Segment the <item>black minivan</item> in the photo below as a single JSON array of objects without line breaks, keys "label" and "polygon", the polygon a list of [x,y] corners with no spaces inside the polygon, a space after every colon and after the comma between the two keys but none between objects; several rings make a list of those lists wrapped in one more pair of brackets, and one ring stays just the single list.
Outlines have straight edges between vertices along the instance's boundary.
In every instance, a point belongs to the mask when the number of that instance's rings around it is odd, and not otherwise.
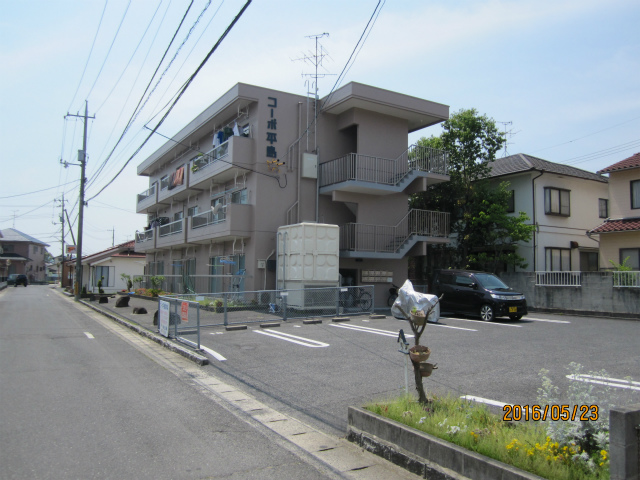
[{"label": "black minivan", "polygon": [[485,321],[490,321],[498,317],[507,316],[513,320],[519,320],[528,313],[525,296],[521,293],[515,292],[494,274],[485,272],[462,270],[441,270],[436,272],[432,284],[431,290],[434,295],[441,296],[441,311],[479,316]]}]

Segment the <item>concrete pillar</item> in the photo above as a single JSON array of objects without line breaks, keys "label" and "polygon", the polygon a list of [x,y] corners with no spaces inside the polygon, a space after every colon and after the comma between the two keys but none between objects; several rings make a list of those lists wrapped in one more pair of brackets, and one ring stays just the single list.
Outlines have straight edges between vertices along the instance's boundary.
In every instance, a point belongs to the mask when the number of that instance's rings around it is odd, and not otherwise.
[{"label": "concrete pillar", "polygon": [[640,404],[636,404],[628,407],[615,407],[610,410],[609,428],[610,436],[610,480],[640,480]]}]

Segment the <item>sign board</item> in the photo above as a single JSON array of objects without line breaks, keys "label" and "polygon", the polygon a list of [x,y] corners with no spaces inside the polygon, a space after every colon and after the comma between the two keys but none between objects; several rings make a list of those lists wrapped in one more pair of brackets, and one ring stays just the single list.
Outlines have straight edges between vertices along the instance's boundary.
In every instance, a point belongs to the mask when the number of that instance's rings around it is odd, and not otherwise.
[{"label": "sign board", "polygon": [[159,301],[159,333],[165,337],[169,337],[169,330],[170,308],[170,303],[165,301]]},{"label": "sign board", "polygon": [[66,252],[68,255],[71,254],[75,254],[76,252],[76,245],[66,245]]},{"label": "sign board", "polygon": [[182,322],[188,322],[189,304],[188,302],[184,301],[182,302],[181,303],[181,318]]}]

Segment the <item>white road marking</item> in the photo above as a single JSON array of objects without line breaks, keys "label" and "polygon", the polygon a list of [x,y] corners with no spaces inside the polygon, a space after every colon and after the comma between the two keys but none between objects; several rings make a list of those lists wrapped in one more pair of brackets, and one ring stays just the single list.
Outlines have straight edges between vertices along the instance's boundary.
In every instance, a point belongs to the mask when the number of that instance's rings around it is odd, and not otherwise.
[{"label": "white road marking", "polygon": [[471,331],[477,332],[479,330],[466,328],[461,327],[457,327],[446,325],[445,325],[438,323],[437,324],[431,323],[432,325],[440,327],[447,328],[462,330]]},{"label": "white road marking", "polygon": [[87,332],[83,332],[86,336],[89,339],[93,339],[95,338],[91,333]]},{"label": "white road marking", "polygon": [[[398,332],[384,330],[367,327],[352,325],[334,324],[330,324],[330,326],[334,327],[347,329],[369,333],[387,336],[394,337],[394,338],[398,336]],[[405,334],[405,338],[413,338],[413,335],[409,334]]]},{"label": "white road marking", "polygon": [[[212,350],[207,347],[201,345],[200,347],[201,349],[215,358],[220,361],[224,361],[228,360],[225,357],[218,353]],[[178,337],[179,340],[190,345],[194,348],[197,348],[197,344],[194,342],[183,337]]]},{"label": "white road marking", "polygon": [[459,398],[463,399],[486,404],[499,407],[503,407],[508,404],[506,403],[474,396],[468,395],[464,395]]},{"label": "white road marking", "polygon": [[613,387],[640,391],[640,382],[632,381],[621,379],[611,378],[599,376],[583,375],[575,375],[567,375],[567,378],[571,380]]},{"label": "white road marking", "polygon": [[516,325],[500,323],[490,322],[486,322],[479,320],[463,319],[455,317],[445,317],[445,319],[461,321],[473,322],[478,324],[489,325],[500,326],[513,327],[520,328],[523,326],[521,325]]},{"label": "white road marking", "polygon": [[528,320],[535,321],[553,323],[568,324],[572,323],[569,321],[556,320],[548,319],[542,319],[527,317],[523,317],[523,320]]},{"label": "white road marking", "polygon": [[329,344],[317,341],[280,332],[260,330],[252,330],[257,333],[287,341],[311,348],[315,348],[328,347]]}]

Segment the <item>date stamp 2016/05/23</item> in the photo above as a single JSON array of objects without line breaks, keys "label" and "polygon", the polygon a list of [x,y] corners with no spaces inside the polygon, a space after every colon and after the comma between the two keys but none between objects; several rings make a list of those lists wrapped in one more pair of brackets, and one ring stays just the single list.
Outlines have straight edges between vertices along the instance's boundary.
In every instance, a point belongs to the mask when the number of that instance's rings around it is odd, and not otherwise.
[{"label": "date stamp 2016/05/23", "polygon": [[550,405],[504,405],[503,410],[503,421],[545,421],[549,420],[556,421],[597,421],[599,417],[599,407],[596,405],[563,405],[554,404]]}]

